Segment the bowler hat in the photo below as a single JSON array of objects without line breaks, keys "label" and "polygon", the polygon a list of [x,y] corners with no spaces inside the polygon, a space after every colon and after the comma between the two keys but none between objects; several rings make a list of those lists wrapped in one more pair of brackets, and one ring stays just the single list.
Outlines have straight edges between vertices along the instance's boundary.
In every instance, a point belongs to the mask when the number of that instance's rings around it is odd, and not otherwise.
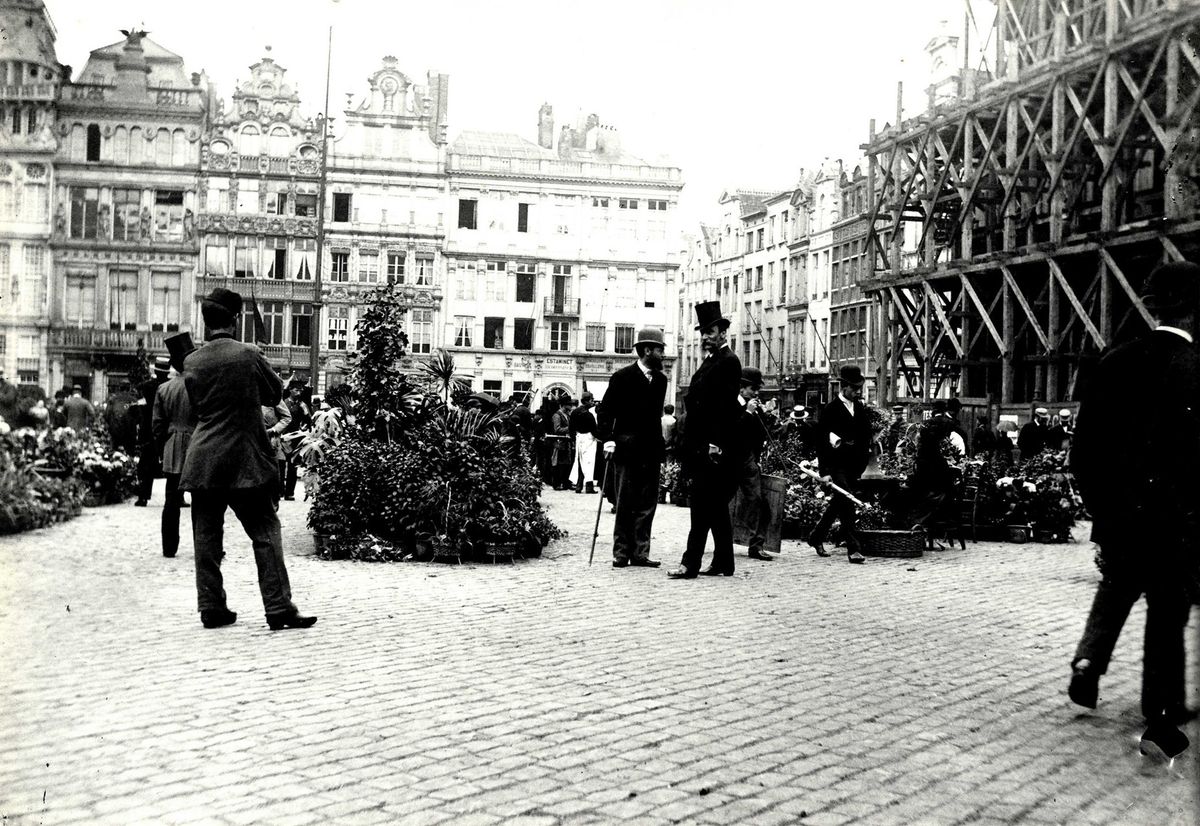
[{"label": "bowler hat", "polygon": [[663,332],[657,328],[648,327],[638,330],[637,337],[634,346],[636,348],[641,345],[657,345],[665,348],[665,340]]},{"label": "bowler hat", "polygon": [[1145,282],[1143,294],[1143,303],[1149,311],[1185,311],[1195,309],[1200,302],[1200,265],[1190,262],[1182,261],[1163,264],[1152,271]]},{"label": "bowler hat", "polygon": [[727,329],[732,321],[722,316],[720,301],[706,301],[698,303],[695,307],[697,322],[694,330],[701,331],[718,324],[722,329]]},{"label": "bowler hat", "polygon": [[189,332],[181,332],[163,338],[170,355],[170,363],[178,371],[183,372],[183,362],[186,356],[195,350],[191,336]]},{"label": "bowler hat", "polygon": [[204,299],[202,304],[211,304],[223,308],[229,315],[234,316],[241,313],[243,304],[240,294],[222,287],[216,287]]},{"label": "bowler hat", "polygon": [[755,388],[761,387],[763,383],[763,377],[761,372],[758,368],[750,367],[743,367],[741,371],[741,384],[745,385],[749,385]]},{"label": "bowler hat", "polygon": [[865,379],[859,366],[855,365],[845,365],[839,368],[839,380],[844,385],[857,386],[861,386],[865,383]]}]

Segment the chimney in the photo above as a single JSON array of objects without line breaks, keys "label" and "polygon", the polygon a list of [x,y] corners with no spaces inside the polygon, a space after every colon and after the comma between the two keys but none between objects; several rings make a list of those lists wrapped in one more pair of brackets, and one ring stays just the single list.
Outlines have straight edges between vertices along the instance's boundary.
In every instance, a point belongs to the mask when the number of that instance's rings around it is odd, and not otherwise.
[{"label": "chimney", "polygon": [[554,128],[553,107],[548,103],[544,103],[539,109],[538,132],[538,143],[542,148],[549,149],[553,149],[553,132]]},{"label": "chimney", "polygon": [[569,125],[563,125],[561,129],[558,146],[558,153],[561,158],[565,158],[569,157],[574,146],[575,138],[574,130]]}]

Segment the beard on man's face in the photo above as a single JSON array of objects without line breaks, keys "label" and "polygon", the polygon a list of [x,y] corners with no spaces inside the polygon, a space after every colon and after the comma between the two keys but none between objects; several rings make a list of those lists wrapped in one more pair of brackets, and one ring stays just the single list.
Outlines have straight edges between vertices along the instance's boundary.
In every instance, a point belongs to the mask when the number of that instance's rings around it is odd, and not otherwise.
[{"label": "beard on man's face", "polygon": [[661,371],[663,366],[663,357],[654,353],[646,353],[644,360],[647,367],[654,371]]}]

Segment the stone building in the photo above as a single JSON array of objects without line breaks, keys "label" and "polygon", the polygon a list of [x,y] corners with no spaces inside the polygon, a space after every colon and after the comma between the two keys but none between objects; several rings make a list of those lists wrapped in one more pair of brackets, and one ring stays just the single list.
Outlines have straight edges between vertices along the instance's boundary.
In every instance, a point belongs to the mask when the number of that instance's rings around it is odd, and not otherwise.
[{"label": "stone building", "polygon": [[742,264],[743,274],[738,305],[741,309],[740,348],[738,354],[744,366],[752,366],[762,371],[764,378],[763,397],[778,396],[784,384],[787,319],[787,293],[789,260],[787,244],[791,213],[791,189],[756,201],[743,213],[746,246]]},{"label": "stone building", "polygon": [[821,391],[827,391],[829,370],[830,295],[834,231],[834,226],[840,219],[841,200],[842,162],[825,160],[811,181],[808,199],[808,227],[809,231],[807,276],[808,322],[804,327],[804,360],[801,368],[805,379],[806,405],[810,402],[821,403],[829,396],[821,397]]},{"label": "stone building", "polygon": [[210,92],[203,76],[187,73],[182,59],[146,37],[144,32],[132,31],[120,42],[93,51],[75,81],[63,85],[55,130],[60,142],[54,183],[53,272],[48,293],[48,388],[79,383],[97,401],[125,380],[139,342],[150,352],[165,352],[162,337],[178,329],[189,329],[199,246],[196,225],[200,148]]},{"label": "stone building", "polygon": [[873,351],[876,318],[873,306],[861,287],[861,280],[867,274],[870,258],[867,247],[868,223],[868,207],[867,180],[860,166],[856,166],[851,174],[842,176],[839,189],[840,206],[838,220],[832,225],[830,277],[829,369],[831,394],[838,392],[839,384],[836,377],[841,366],[855,363],[861,368],[866,379],[865,391],[869,400],[874,398],[876,364]]},{"label": "stone building", "polygon": [[[317,214],[319,175],[319,126],[299,113],[300,96],[287,82],[285,69],[271,58],[269,53],[250,67],[250,77],[236,86],[228,112],[222,99],[216,102],[204,138],[200,161],[198,233],[200,238],[202,267],[187,315],[196,329],[202,329],[198,300],[219,285],[239,292],[248,301],[256,301],[264,322],[266,337],[264,349],[269,360],[285,374],[298,370],[308,374],[314,326]],[[253,314],[244,314],[241,339],[254,341]]]},{"label": "stone building", "polygon": [[617,131],[590,115],[580,123],[562,126],[556,143],[552,108],[545,104],[540,111],[536,144],[515,134],[466,131],[453,142],[448,158],[450,220],[446,242],[447,274],[444,317],[437,320],[441,337],[477,390],[504,397],[525,391],[577,397],[585,387],[600,398],[613,371],[633,359],[633,342],[638,328],[649,325],[663,328],[668,342],[666,368],[673,398],[677,301],[677,240],[674,211],[683,182],[679,168],[641,159],[622,148]]},{"label": "stone building", "polygon": [[51,270],[50,237],[53,229],[50,202],[55,173],[57,101],[64,74],[55,54],[56,31],[42,0],[0,0],[0,31],[18,35],[0,37],[0,373],[11,383],[38,385],[47,382],[49,370],[47,355],[48,281]]},{"label": "stone building", "polygon": [[[711,239],[716,233],[716,228],[701,224],[696,233],[685,235],[679,259],[679,296],[676,328],[677,332],[676,342],[678,385],[681,389],[686,387],[690,377],[699,366],[702,356],[697,335],[694,330],[696,304],[703,301],[718,300],[717,289],[717,279],[713,277],[713,259],[714,245]],[[732,303],[729,294],[724,294],[722,304],[723,313],[728,311],[728,305]],[[678,396],[676,400],[677,407],[680,402]]]}]

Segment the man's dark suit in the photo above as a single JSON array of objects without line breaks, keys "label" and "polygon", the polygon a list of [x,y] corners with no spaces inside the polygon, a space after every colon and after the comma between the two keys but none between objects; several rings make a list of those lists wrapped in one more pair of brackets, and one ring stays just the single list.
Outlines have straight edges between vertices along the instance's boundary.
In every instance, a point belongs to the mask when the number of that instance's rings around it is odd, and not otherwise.
[{"label": "man's dark suit", "polygon": [[[1104,674],[1126,617],[1142,593],[1147,601],[1141,710],[1149,721],[1157,718],[1163,711],[1182,707],[1184,687],[1183,631],[1187,621],[1189,600],[1200,597],[1197,547],[1200,542],[1200,359],[1196,346],[1174,332],[1158,330],[1105,356],[1084,388],[1071,453],[1071,467],[1093,522],[1092,540],[1101,548],[1097,559],[1103,575],[1074,660],[1088,659],[1095,674]],[[1137,423],[1126,420],[1110,391],[1133,376],[1153,394],[1142,402]]]},{"label": "man's dark suit", "polygon": [[[861,401],[854,400],[852,415],[839,394],[823,408],[818,425],[818,440],[817,449],[820,472],[831,477],[834,483],[851,492],[867,466],[870,456],[871,430],[865,407]],[[858,550],[858,541],[855,534],[856,512],[854,504],[842,494],[835,493],[808,541],[815,544],[823,542],[835,519],[840,519],[848,551],[852,553]],[[831,433],[841,439],[837,447],[832,445]]]},{"label": "man's dark suit", "polygon": [[612,441],[616,443],[611,465],[615,476],[614,562],[648,560],[653,519],[656,512],[660,471],[665,452],[661,424],[661,413],[668,381],[662,372],[652,372],[649,381],[637,362],[615,372],[611,377],[600,407],[598,433],[600,442]]},{"label": "man's dark suit", "polygon": [[179,516],[184,497],[178,486],[188,446],[195,424],[183,377],[179,375],[164,383],[157,388],[152,411],[152,427],[156,453],[161,456],[163,473],[166,478],[166,490],[161,522],[162,548],[164,556],[172,557],[176,555],[179,542]]},{"label": "man's dark suit", "polygon": [[[741,441],[737,425],[742,413],[738,400],[741,376],[741,362],[727,346],[706,357],[692,377],[685,400],[686,415],[680,459],[691,479],[690,507],[691,527],[681,565],[690,573],[699,572],[708,535],[711,530],[714,543],[712,570],[731,573],[734,569],[732,533],[729,505],[738,485],[743,458]],[[721,454],[711,459],[709,455],[709,444],[721,447]]]},{"label": "man's dark suit", "polygon": [[278,470],[262,417],[262,407],[280,403],[283,386],[257,348],[233,340],[228,334],[219,334],[185,358],[184,383],[197,423],[188,447],[179,488],[192,491],[192,517],[199,610],[227,609],[220,566],[223,555],[223,522],[226,509],[231,507],[253,544],[262,598],[267,616],[295,613],[282,548],[280,525],[273,505],[280,485]]}]

